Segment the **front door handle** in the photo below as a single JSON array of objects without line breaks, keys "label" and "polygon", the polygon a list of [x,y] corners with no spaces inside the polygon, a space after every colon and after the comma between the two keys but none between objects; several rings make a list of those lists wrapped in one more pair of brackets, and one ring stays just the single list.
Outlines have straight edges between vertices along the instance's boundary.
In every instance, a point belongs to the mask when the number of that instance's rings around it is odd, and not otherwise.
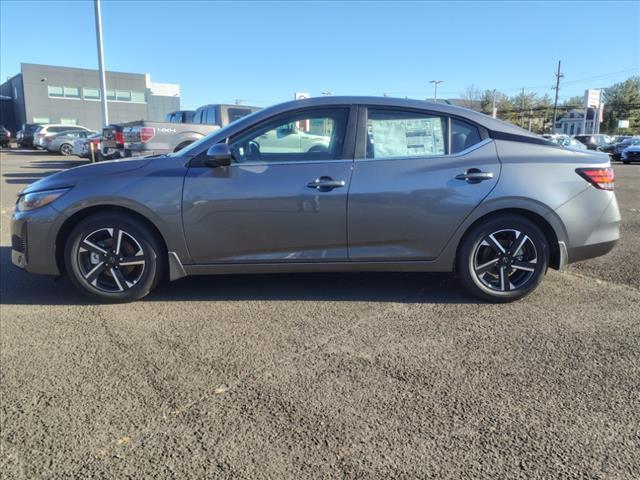
[{"label": "front door handle", "polygon": [[326,176],[322,176],[307,184],[307,188],[314,188],[320,191],[329,191],[335,188],[345,187],[345,181],[341,180],[334,180],[330,177]]},{"label": "front door handle", "polygon": [[482,181],[492,179],[495,175],[491,172],[483,172],[476,168],[470,168],[465,173],[456,175],[454,179],[467,181],[469,183],[478,183]]}]

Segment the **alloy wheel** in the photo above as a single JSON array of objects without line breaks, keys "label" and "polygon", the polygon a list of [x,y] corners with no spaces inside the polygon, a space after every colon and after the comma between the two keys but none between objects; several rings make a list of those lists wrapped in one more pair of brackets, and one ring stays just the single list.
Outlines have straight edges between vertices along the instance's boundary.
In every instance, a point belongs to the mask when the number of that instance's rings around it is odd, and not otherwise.
[{"label": "alloy wheel", "polygon": [[61,154],[66,156],[71,155],[72,151],[72,147],[71,146],[67,144],[63,144],[60,148],[60,152]]},{"label": "alloy wheel", "polygon": [[538,255],[535,245],[531,238],[519,230],[513,229],[502,229],[485,236],[477,245],[473,254],[473,275],[486,287],[494,291],[501,292],[515,291],[523,287],[534,277],[537,265]]},{"label": "alloy wheel", "polygon": [[85,282],[103,292],[111,293],[124,292],[137,284],[143,276],[146,265],[145,255],[140,242],[131,234],[121,229],[115,227],[96,230],[83,238],[79,244],[76,256],[77,267]]}]

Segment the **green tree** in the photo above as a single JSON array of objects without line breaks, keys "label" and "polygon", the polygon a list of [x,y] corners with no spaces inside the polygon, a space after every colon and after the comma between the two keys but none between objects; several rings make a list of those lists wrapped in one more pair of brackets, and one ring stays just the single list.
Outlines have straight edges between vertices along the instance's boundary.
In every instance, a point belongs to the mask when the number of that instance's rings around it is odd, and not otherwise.
[{"label": "green tree", "polygon": [[[640,76],[633,76],[623,82],[615,84],[604,90],[604,97],[605,101],[604,112],[604,121],[601,130],[602,132],[620,134],[636,134],[640,133]],[[618,120],[629,120],[629,128],[623,129],[617,129]]]}]

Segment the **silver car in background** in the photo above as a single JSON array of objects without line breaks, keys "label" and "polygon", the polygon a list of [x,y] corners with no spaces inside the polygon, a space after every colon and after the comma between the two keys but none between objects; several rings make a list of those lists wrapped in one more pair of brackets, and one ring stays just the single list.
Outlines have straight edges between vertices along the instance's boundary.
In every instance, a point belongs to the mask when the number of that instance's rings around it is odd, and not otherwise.
[{"label": "silver car in background", "polygon": [[[33,273],[69,276],[80,290],[103,301],[128,301],[145,297],[165,276],[173,280],[189,275],[292,272],[367,271],[454,272],[470,293],[484,300],[507,303],[533,292],[549,268],[560,269],[569,263],[608,253],[618,240],[620,216],[614,192],[614,177],[607,154],[562,148],[527,131],[476,112],[450,105],[403,99],[334,96],[293,101],[257,111],[172,154],[126,161],[103,162],[67,170],[35,182],[20,193],[12,221],[12,263]],[[317,149],[300,140],[302,133],[327,139]]]},{"label": "silver car in background", "polygon": [[73,145],[73,149],[72,154],[82,158],[90,158],[90,144],[94,144],[94,155],[98,155],[100,151],[100,146],[102,135],[101,133],[97,133],[84,137],[80,137],[75,140]]},{"label": "silver car in background", "polygon": [[61,124],[46,124],[48,125],[43,125],[37,128],[33,135],[33,147],[37,149],[44,148],[44,143],[46,138],[53,135],[63,132],[78,131],[88,131],[90,130],[82,126],[69,125]]},{"label": "silver car in background", "polygon": [[43,148],[50,152],[55,152],[67,156],[73,154],[73,146],[75,141],[79,139],[85,139],[90,136],[94,135],[98,132],[79,130],[67,131],[58,133],[45,137],[42,143]]}]

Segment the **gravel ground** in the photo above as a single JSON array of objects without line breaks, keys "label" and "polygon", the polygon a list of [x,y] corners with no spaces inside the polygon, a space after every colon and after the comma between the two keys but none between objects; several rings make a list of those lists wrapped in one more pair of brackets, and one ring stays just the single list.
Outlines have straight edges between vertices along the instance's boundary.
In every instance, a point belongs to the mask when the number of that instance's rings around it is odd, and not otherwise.
[{"label": "gravel ground", "polygon": [[10,266],[8,223],[17,190],[39,177],[80,162],[40,154],[3,151],[0,155],[2,175],[0,348],[1,478],[452,478],[640,478],[640,297],[639,270],[640,165],[616,166],[618,196],[623,216],[623,239],[611,255],[572,266],[562,273],[551,271],[539,289],[523,301],[507,305],[479,304],[465,295],[449,275],[393,274],[327,274],[189,278],[164,286],[143,301],[125,305],[94,305],[79,296],[68,281],[28,275]]}]

